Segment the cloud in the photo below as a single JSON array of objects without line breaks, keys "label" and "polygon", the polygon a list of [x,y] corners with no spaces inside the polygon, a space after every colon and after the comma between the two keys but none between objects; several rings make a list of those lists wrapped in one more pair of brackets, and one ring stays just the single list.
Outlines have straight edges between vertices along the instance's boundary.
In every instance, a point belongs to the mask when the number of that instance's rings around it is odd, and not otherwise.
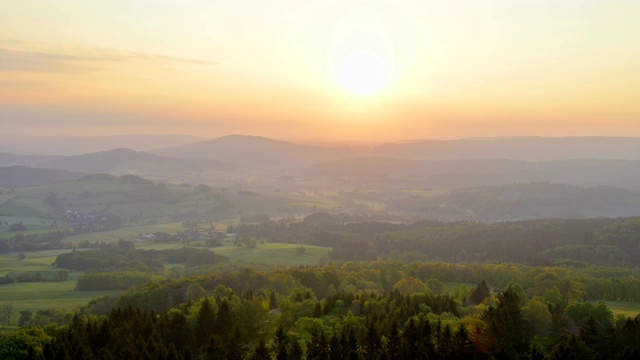
[{"label": "cloud", "polygon": [[82,64],[83,59],[80,57],[69,55],[50,53],[16,51],[0,48],[0,72],[75,72],[89,69],[87,66]]},{"label": "cloud", "polygon": [[49,52],[40,52],[13,50],[4,48],[0,48],[0,72],[25,72],[58,73],[80,72],[96,70],[101,67],[95,63],[106,62],[122,62],[142,60],[143,61],[155,61],[179,63],[195,65],[215,65],[219,63],[205,60],[184,58],[156,54],[108,51],[91,51],[91,54],[73,55]]}]

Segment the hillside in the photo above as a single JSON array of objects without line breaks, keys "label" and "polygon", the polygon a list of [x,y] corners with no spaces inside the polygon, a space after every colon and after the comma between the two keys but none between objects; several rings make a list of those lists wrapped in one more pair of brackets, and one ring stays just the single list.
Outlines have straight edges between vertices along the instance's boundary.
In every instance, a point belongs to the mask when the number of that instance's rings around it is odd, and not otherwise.
[{"label": "hillside", "polygon": [[81,173],[58,170],[45,169],[25,167],[26,166],[12,166],[10,167],[0,167],[0,188],[14,188],[53,184],[58,183],[76,180],[85,175]]},{"label": "hillside", "polygon": [[365,185],[387,187],[401,186],[410,187],[445,189],[486,186],[504,185],[520,182],[543,182],[543,181],[581,186],[612,186],[635,190],[640,190],[640,160],[577,159],[539,162],[502,159],[480,159],[428,161],[386,158],[369,158],[352,158],[316,164],[305,169],[303,173],[307,178],[324,177],[336,179],[344,177],[358,177],[360,186]]},{"label": "hillside", "polygon": [[611,187],[582,187],[544,182],[536,183],[520,183],[498,186],[454,190],[439,195],[425,196],[413,196],[389,201],[386,211],[412,214],[426,218],[463,219],[489,222],[549,218],[626,217],[633,216],[640,216],[640,192]]},{"label": "hillside", "polygon": [[306,166],[319,162],[344,158],[347,154],[357,154],[365,149],[357,147],[328,147],[301,145],[289,142],[254,136],[230,135],[221,138],[182,146],[155,150],[151,153],[168,156],[183,158],[205,157],[224,160],[246,166],[260,166],[291,167]]},{"label": "hillside", "polygon": [[502,158],[527,161],[547,161],[586,158],[601,159],[622,159],[633,160],[640,159],[640,138],[608,137],[569,137],[559,138],[523,137],[521,138],[465,139],[453,140],[428,140],[411,143],[392,143],[379,146],[373,149],[374,155],[397,158],[427,160],[473,159],[482,158]]},{"label": "hillside", "polygon": [[131,173],[155,178],[162,177],[172,177],[205,171],[227,171],[236,168],[233,164],[212,159],[177,159],[154,155],[129,149],[122,148],[101,152],[58,158],[42,163],[40,167],[90,173],[107,173],[117,175]]},{"label": "hillside", "polygon": [[0,166],[4,167],[15,166],[33,166],[37,167],[38,164],[56,159],[59,156],[41,155],[29,155],[19,154],[7,152],[0,152]]},{"label": "hillside", "polygon": [[309,165],[319,162],[358,157],[392,158],[430,161],[462,159],[506,159],[526,161],[549,161],[585,158],[602,159],[620,159],[633,160],[640,159],[640,138],[606,137],[524,138],[467,139],[451,140],[425,140],[407,143],[391,143],[370,147],[359,147],[345,146],[335,147],[306,145],[254,136],[231,135],[216,139],[174,147],[168,147],[151,151],[155,154],[182,158],[207,157],[224,160],[244,165],[276,165],[280,166]]},{"label": "hillside", "polygon": [[65,156],[69,156],[104,151],[117,148],[130,148],[139,151],[147,151],[153,149],[173,146],[177,146],[204,140],[196,136],[174,135],[170,134],[164,135],[134,134],[128,134],[126,135],[100,136],[74,137],[72,136],[54,136],[0,135],[0,142],[4,151],[22,154],[43,154]]}]

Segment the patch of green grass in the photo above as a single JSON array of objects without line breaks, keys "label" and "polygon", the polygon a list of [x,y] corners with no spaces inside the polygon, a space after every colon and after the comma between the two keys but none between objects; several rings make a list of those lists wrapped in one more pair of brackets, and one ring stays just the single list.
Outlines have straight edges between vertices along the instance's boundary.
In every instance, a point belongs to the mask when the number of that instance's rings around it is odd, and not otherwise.
[{"label": "patch of green grass", "polygon": [[174,234],[179,231],[183,230],[181,223],[177,222],[175,223],[171,223],[148,225],[131,226],[119,229],[109,231],[76,235],[64,239],[62,243],[71,244],[79,244],[87,241],[91,243],[99,242],[112,243],[116,242],[121,239],[130,240],[136,239],[141,234],[160,232],[165,232],[170,234]]},{"label": "patch of green grass", "polygon": [[306,252],[302,255],[297,254],[297,248],[301,245],[291,244],[269,243],[258,243],[255,249],[248,249],[244,247],[228,246],[215,247],[210,249],[220,255],[228,256],[232,262],[255,263],[260,263],[277,266],[279,265],[287,267],[296,266],[311,266],[318,265],[320,258],[325,257],[331,249],[326,247],[303,245]]},{"label": "patch of green grass", "polygon": [[640,302],[629,302],[607,301],[603,301],[615,315],[621,315],[630,317],[634,318],[640,314]]},{"label": "patch of green grass", "polygon": [[86,305],[90,300],[108,295],[115,296],[123,292],[121,291],[79,291],[75,290],[76,280],[69,280],[62,282],[15,283],[11,284],[0,285],[0,306],[7,304],[13,304],[11,320],[11,324],[16,324],[20,315],[20,311],[29,310],[35,314],[38,310],[57,309],[70,310],[80,306]]},{"label": "patch of green grass", "polygon": [[143,243],[135,243],[136,248],[140,249],[149,250],[164,250],[179,249],[183,247],[184,247],[184,245],[180,243],[160,243],[147,242]]},{"label": "patch of green grass", "polygon": [[23,252],[27,258],[21,261],[18,258],[18,252],[10,253],[0,254],[0,276],[5,276],[9,271],[24,272],[42,271],[44,272],[65,270],[61,268],[55,267],[51,265],[59,254],[71,251],[67,249],[62,249],[60,250],[49,250],[41,251]]},{"label": "patch of green grass", "polygon": [[[231,262],[254,263],[258,263],[276,266],[283,266],[287,267],[298,266],[313,266],[318,265],[319,260],[327,255],[331,248],[307,245],[303,245],[305,252],[302,256],[297,253],[297,249],[300,245],[295,244],[273,243],[258,243],[255,249],[250,249],[233,245],[233,241],[228,239],[223,242],[223,246],[213,247],[202,247],[209,249],[217,254],[229,257]],[[176,243],[165,244],[151,243],[136,244],[137,248],[149,250],[178,249],[183,247],[184,245]],[[165,268],[169,267],[184,264],[170,264],[166,263]]]}]

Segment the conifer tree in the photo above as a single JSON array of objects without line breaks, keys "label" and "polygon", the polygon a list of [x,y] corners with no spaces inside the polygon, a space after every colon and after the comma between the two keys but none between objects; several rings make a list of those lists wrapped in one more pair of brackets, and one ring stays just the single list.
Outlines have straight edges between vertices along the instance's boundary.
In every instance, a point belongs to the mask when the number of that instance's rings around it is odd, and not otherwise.
[{"label": "conifer tree", "polygon": [[246,342],[239,328],[236,327],[233,334],[226,343],[224,347],[224,353],[227,360],[240,360],[244,359],[248,351],[246,346]]},{"label": "conifer tree", "polygon": [[215,320],[215,316],[212,304],[211,303],[208,298],[205,298],[202,303],[199,314],[196,324],[196,341],[198,345],[204,345],[210,338],[214,332]]},{"label": "conifer tree", "polygon": [[253,352],[249,358],[249,360],[271,360],[271,357],[265,343],[263,339],[260,339],[256,347]]},{"label": "conifer tree", "polygon": [[520,300],[517,294],[509,287],[503,293],[498,296],[498,303],[496,307],[489,307],[481,317],[487,324],[492,341],[493,339],[492,350],[496,355],[505,356],[511,359],[517,359],[524,358],[528,352],[530,335],[529,326],[520,308]]},{"label": "conifer tree", "polygon": [[215,322],[214,334],[217,334],[223,341],[231,336],[231,332],[233,328],[233,321],[231,311],[227,299],[223,299],[220,304]]},{"label": "conifer tree", "polygon": [[456,331],[453,336],[452,341],[451,347],[452,347],[453,358],[461,360],[474,358],[475,354],[474,347],[469,331],[464,323],[460,323]]},{"label": "conifer tree", "polygon": [[402,345],[401,346],[402,339],[400,331],[398,325],[397,319],[393,319],[389,326],[387,335],[386,352],[389,358],[393,359],[397,359],[401,357],[401,353]]},{"label": "conifer tree", "polygon": [[281,324],[277,330],[274,336],[274,347],[273,351],[276,356],[276,360],[287,360],[287,349],[288,337]]},{"label": "conifer tree", "polygon": [[486,284],[485,280],[482,280],[476,287],[472,292],[470,296],[470,300],[475,304],[480,304],[486,298],[491,295],[490,294],[489,289],[487,284]]}]

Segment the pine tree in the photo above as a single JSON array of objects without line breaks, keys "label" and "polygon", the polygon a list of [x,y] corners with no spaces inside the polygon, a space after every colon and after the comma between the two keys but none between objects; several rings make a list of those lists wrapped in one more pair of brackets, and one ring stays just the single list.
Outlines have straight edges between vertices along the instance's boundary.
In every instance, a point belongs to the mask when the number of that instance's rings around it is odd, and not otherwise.
[{"label": "pine tree", "polygon": [[373,321],[372,320],[367,328],[363,346],[367,359],[378,359],[380,356],[380,350],[381,338],[377,330]]},{"label": "pine tree", "polygon": [[464,323],[460,323],[456,331],[453,336],[451,346],[454,359],[461,360],[471,359],[475,357],[475,350],[469,331]]},{"label": "pine tree", "polygon": [[402,343],[401,345],[402,339],[401,334],[399,329],[397,319],[393,319],[388,329],[387,338],[386,352],[390,359],[399,359],[401,356]]},{"label": "pine tree", "polygon": [[256,347],[253,352],[249,358],[249,360],[271,360],[271,357],[265,343],[263,339],[260,339]]},{"label": "pine tree", "polygon": [[288,337],[281,324],[277,330],[274,336],[274,351],[276,355],[276,360],[287,360],[287,349]]},{"label": "pine tree", "polygon": [[220,304],[215,322],[214,334],[219,335],[222,341],[230,337],[233,326],[233,321],[231,311],[227,299],[224,299]]},{"label": "pine tree", "polygon": [[342,350],[340,342],[340,340],[337,334],[333,334],[329,342],[329,355],[328,359],[333,360],[335,360],[342,359],[341,354],[342,354]]},{"label": "pine tree", "polygon": [[486,298],[490,296],[489,288],[484,280],[482,280],[476,287],[472,292],[470,296],[470,300],[475,304],[480,304]]},{"label": "pine tree", "polygon": [[495,308],[490,306],[481,317],[487,324],[491,339],[493,340],[492,349],[494,353],[512,359],[526,358],[529,348],[530,333],[528,324],[520,308],[520,300],[517,294],[510,287],[498,296],[498,304]]},{"label": "pine tree", "polygon": [[207,360],[221,360],[225,358],[224,350],[217,336],[210,336],[209,340],[204,348],[204,358]]},{"label": "pine tree", "polygon": [[295,360],[302,359],[303,355],[303,351],[299,341],[296,340],[292,341],[292,342],[288,352],[288,359],[293,360]]},{"label": "pine tree", "polygon": [[225,348],[224,352],[227,360],[240,360],[244,359],[248,351],[246,346],[246,342],[239,328],[236,327],[233,334],[227,342],[224,347]]},{"label": "pine tree", "polygon": [[198,345],[203,345],[207,343],[214,332],[215,320],[215,316],[212,304],[211,303],[208,298],[205,298],[202,303],[199,314],[196,324],[196,341]]},{"label": "pine tree", "polygon": [[270,297],[269,309],[272,310],[277,308],[276,294],[275,291],[272,291]]}]

